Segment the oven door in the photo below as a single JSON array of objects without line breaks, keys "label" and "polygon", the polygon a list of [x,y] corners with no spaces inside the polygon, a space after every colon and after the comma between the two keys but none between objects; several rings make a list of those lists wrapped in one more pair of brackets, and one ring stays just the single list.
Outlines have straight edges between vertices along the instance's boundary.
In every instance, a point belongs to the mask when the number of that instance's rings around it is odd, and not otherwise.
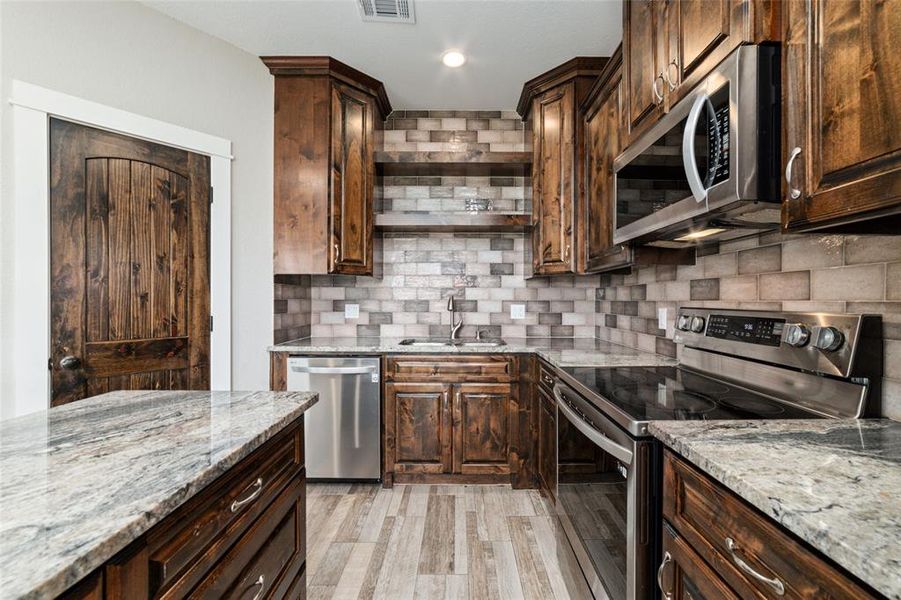
[{"label": "oven door", "polygon": [[654,588],[649,578],[654,549],[653,520],[656,513],[650,491],[650,482],[653,442],[635,440],[605,417],[599,410],[563,383],[557,382],[553,390],[558,406],[558,490],[555,508],[563,528],[596,599],[629,600],[649,597]]}]

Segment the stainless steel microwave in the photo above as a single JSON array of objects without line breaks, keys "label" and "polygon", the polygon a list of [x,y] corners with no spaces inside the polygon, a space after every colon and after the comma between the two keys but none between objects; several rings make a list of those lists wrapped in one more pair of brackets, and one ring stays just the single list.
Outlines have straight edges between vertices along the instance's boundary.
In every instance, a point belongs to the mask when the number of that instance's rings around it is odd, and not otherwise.
[{"label": "stainless steel microwave", "polygon": [[615,243],[652,241],[690,243],[724,237],[734,237],[735,228],[768,229],[778,224],[780,211],[780,84],[779,52],[776,46],[751,45],[739,47],[652,127],[625,150],[615,161]]}]

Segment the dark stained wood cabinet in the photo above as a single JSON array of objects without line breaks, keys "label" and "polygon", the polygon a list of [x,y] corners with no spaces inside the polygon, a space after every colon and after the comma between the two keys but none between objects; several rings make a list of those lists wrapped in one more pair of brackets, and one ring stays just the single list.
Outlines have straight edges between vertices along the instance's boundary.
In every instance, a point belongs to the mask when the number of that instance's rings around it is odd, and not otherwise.
[{"label": "dark stained wood cabinet", "polygon": [[550,394],[544,387],[537,386],[537,472],[539,489],[549,497],[552,502],[556,497],[557,475],[557,415],[556,402]]},{"label": "dark stained wood cabinet", "polygon": [[532,170],[532,275],[577,273],[579,265],[575,240],[577,216],[580,212],[583,190],[583,166],[584,138],[579,109],[592,83],[607,62],[607,58],[593,57],[578,57],[527,82],[520,98],[518,110],[532,132],[533,165]]},{"label": "dark stained wood cabinet", "polygon": [[508,355],[412,355],[386,358],[384,371],[385,469],[385,485],[396,482],[508,482],[520,466],[520,417],[518,359]]},{"label": "dark stained wood cabinet", "polygon": [[663,496],[663,550],[661,578],[666,586],[662,592],[673,592],[675,597],[712,598],[781,598],[786,599],[819,598],[857,600],[879,597],[870,590],[856,582],[732,492],[667,449],[664,453]]},{"label": "dark stained wood cabinet", "polygon": [[380,82],[330,57],[264,57],[263,61],[275,77],[274,220],[274,274],[333,274],[372,275],[374,271],[373,240],[373,204],[375,180],[374,154],[377,136],[391,107]]},{"label": "dark stained wood cabinet", "polygon": [[627,130],[623,132],[627,140],[633,140],[652,125],[739,45],[780,40],[779,10],[782,3],[765,0],[629,0],[624,3],[623,18],[623,73]]},{"label": "dark stained wood cabinet", "polygon": [[439,383],[386,383],[385,388],[385,406],[386,470],[397,476],[401,474],[450,474],[453,470],[452,447],[453,426],[450,402],[453,391],[451,385]]},{"label": "dark stained wood cabinet", "polygon": [[306,525],[303,419],[299,419],[248,456],[184,504],[92,574],[60,597],[69,600],[81,599],[132,600],[199,598],[305,598]]},{"label": "dark stained wood cabinet", "polygon": [[[784,185],[783,226],[792,230],[844,226],[844,231],[882,231],[896,233],[901,211],[901,129],[897,125],[901,117],[901,58],[897,49],[901,41],[901,11],[894,3],[868,0],[837,2],[798,1],[782,3],[784,32],[783,59],[783,164],[788,166]],[[892,214],[892,219],[870,220]]]},{"label": "dark stained wood cabinet", "polygon": [[668,249],[628,244],[614,244],[615,210],[615,192],[614,161],[621,151],[628,125],[625,121],[626,112],[623,103],[622,48],[615,52],[588,94],[582,109],[585,140],[584,163],[585,182],[583,203],[576,219],[579,273],[596,273],[626,269],[636,265],[679,264],[693,264],[695,256],[694,248]]}]

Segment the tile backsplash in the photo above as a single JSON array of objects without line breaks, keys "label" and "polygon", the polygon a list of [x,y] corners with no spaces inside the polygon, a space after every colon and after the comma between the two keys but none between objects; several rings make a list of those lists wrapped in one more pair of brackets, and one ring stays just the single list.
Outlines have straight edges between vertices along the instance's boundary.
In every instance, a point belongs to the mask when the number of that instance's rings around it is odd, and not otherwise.
[{"label": "tile backsplash", "polygon": [[439,110],[408,110],[393,112],[386,121],[383,137],[384,151],[452,152],[477,151],[489,152],[512,152],[525,150],[524,125],[516,111],[461,111]]},{"label": "tile backsplash", "polygon": [[[856,236],[766,233],[702,248],[696,264],[691,266],[652,266],[635,269],[630,275],[601,275],[602,286],[597,290],[597,338],[649,351],[677,355],[677,347],[672,341],[675,310],[684,305],[709,307],[796,311],[819,311],[881,314],[883,321],[884,349],[884,378],[882,383],[881,414],[901,420],[901,236]],[[657,308],[668,308],[668,321],[666,331],[657,328]]]}]

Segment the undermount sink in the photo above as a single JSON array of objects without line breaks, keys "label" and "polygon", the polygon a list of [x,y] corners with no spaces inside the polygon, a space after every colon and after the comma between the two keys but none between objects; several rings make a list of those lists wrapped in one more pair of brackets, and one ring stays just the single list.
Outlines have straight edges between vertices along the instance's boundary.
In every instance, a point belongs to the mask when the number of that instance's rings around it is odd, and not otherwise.
[{"label": "undermount sink", "polygon": [[401,340],[400,345],[408,346],[429,347],[449,347],[453,346],[472,347],[498,347],[506,345],[505,341],[498,339],[489,340],[469,339],[448,340],[432,339],[419,339],[412,338]]}]

